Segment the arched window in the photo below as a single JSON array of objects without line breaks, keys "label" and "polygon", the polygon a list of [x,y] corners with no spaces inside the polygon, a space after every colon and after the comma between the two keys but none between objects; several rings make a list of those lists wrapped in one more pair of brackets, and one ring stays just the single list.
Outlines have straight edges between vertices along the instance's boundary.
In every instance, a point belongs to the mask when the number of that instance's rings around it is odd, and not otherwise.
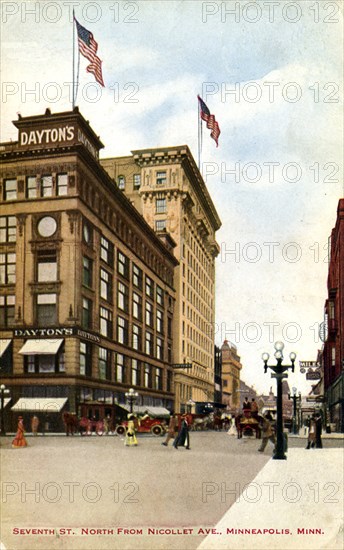
[{"label": "arched window", "polygon": [[125,177],[123,175],[119,175],[121,176],[118,176],[118,187],[120,190],[124,190],[125,188]]}]

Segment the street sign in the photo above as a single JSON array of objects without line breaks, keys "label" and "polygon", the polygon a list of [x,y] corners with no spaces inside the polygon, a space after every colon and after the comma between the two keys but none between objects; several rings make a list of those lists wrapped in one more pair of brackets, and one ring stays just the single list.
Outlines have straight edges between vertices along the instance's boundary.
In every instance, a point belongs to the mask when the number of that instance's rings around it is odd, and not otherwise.
[{"label": "street sign", "polygon": [[192,367],[192,363],[180,363],[178,364],[174,364],[170,365],[173,366],[171,367],[176,369],[179,368],[184,368],[191,369]]},{"label": "street sign", "polygon": [[317,368],[321,366],[320,362],[314,361],[299,361],[299,365],[300,367],[309,368]]},{"label": "street sign", "polygon": [[320,380],[321,378],[321,374],[319,370],[315,371],[309,370],[306,374],[306,379],[309,380]]}]

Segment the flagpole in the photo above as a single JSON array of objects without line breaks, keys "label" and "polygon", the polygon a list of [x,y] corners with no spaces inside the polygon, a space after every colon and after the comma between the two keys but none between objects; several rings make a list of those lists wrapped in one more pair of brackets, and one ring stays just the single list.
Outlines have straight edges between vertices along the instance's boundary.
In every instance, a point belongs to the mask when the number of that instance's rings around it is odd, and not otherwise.
[{"label": "flagpole", "polygon": [[72,108],[74,111],[75,101],[74,97],[75,95],[75,13],[73,8],[73,41],[72,52],[73,50],[72,58],[73,62],[72,81],[73,85],[72,88]]},{"label": "flagpole", "polygon": [[200,171],[201,161],[201,126],[200,109],[200,105],[199,100],[197,97],[198,105],[198,111],[197,109],[198,117],[198,167]]}]

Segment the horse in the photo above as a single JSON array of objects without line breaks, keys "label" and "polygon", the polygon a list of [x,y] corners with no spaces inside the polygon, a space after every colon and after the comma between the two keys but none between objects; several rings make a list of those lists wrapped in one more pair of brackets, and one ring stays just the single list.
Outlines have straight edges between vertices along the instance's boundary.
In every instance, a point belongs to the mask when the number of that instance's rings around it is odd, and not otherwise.
[{"label": "horse", "polygon": [[78,430],[79,426],[79,420],[76,414],[65,411],[62,416],[63,420],[65,426],[66,436],[72,435],[72,437],[77,430]]},{"label": "horse", "polygon": [[237,437],[241,439],[245,432],[251,433],[255,431],[256,438],[261,438],[261,429],[260,424],[262,420],[262,416],[258,415],[253,416],[253,415],[248,416],[247,414],[240,414],[235,417],[235,424],[237,431]]}]

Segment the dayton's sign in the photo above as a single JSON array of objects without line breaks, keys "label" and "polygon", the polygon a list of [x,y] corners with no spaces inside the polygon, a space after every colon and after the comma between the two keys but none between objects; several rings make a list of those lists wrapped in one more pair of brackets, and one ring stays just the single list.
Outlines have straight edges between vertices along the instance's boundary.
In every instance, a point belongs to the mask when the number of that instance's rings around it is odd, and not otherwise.
[{"label": "dayton's sign", "polygon": [[80,129],[75,127],[74,125],[66,125],[64,126],[59,126],[48,128],[26,131],[21,129],[19,136],[19,142],[21,146],[43,146],[57,144],[61,144],[82,143],[91,154],[97,159],[99,155],[98,150]]}]

